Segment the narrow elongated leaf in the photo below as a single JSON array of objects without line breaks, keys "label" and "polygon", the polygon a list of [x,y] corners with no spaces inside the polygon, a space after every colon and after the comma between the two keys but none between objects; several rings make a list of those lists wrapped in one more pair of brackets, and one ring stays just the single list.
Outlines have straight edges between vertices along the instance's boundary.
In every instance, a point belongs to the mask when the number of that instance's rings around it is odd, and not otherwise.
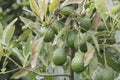
[{"label": "narrow elongated leaf", "polygon": [[22,69],[14,74],[11,78],[12,79],[18,79],[22,77],[25,77],[29,72],[30,71],[27,71],[32,68],[29,66],[26,67],[27,70],[24,69]]},{"label": "narrow elongated leaf", "polygon": [[95,2],[95,7],[96,7],[98,12],[104,21],[106,21],[108,17],[108,13],[107,15],[108,10],[107,6],[104,0],[94,0]]},{"label": "narrow elongated leaf", "polygon": [[23,64],[24,59],[19,50],[17,49],[19,48],[12,48],[12,54],[18,57]]},{"label": "narrow elongated leaf", "polygon": [[36,1],[37,0],[29,0],[30,4],[30,6],[33,12],[38,16],[40,16],[40,10],[38,5]]},{"label": "narrow elongated leaf", "polygon": [[89,15],[93,15],[93,11],[95,7],[95,4],[93,3],[92,2],[89,8],[88,13]]},{"label": "narrow elongated leaf", "polygon": [[65,27],[61,29],[58,33],[58,34],[55,38],[53,44],[54,45],[58,44],[57,43],[57,39],[61,37],[61,36],[65,34],[65,32],[67,32],[69,28],[69,25],[72,19],[71,17],[68,17],[66,21],[64,27],[65,25]]},{"label": "narrow elongated leaf", "polygon": [[94,55],[94,56],[91,60],[88,67],[89,67],[89,73],[91,77],[92,77],[96,70],[98,66],[98,62],[97,55]]},{"label": "narrow elongated leaf", "polygon": [[28,35],[29,34],[35,29],[27,29],[29,30],[25,30],[18,38],[18,42],[23,41]]},{"label": "narrow elongated leaf", "polygon": [[21,16],[20,15],[20,20],[26,25],[30,24],[31,23],[33,22],[29,19],[25,18]]},{"label": "narrow elongated leaf", "polygon": [[1,22],[0,24],[0,39],[2,39],[3,32],[3,28]]},{"label": "narrow elongated leaf", "polygon": [[36,66],[37,62],[38,54],[41,50],[43,42],[43,39],[45,38],[42,37],[40,38],[33,43],[32,48],[31,61],[31,67],[34,68]]},{"label": "narrow elongated leaf", "polygon": [[55,7],[56,9],[59,2],[59,0],[53,0],[49,6],[49,11],[50,13],[54,11],[55,9]]},{"label": "narrow elongated leaf", "polygon": [[114,38],[115,36],[115,39],[116,43],[120,43],[120,31],[116,31]]},{"label": "narrow elongated leaf", "polygon": [[43,0],[42,5],[42,11],[44,12],[44,16],[46,14],[48,5],[48,0]]},{"label": "narrow elongated leaf", "polygon": [[9,29],[8,30],[6,33],[5,43],[8,44],[10,41],[14,33],[15,27],[16,26],[13,26]]},{"label": "narrow elongated leaf", "polygon": [[100,56],[100,51],[98,42],[96,37],[92,35],[92,39],[94,43],[98,53]]},{"label": "narrow elongated leaf", "polygon": [[10,23],[8,24],[4,31],[3,37],[3,41],[7,44],[8,44],[12,37],[15,29],[15,26],[13,26],[14,24],[17,20],[17,18],[15,19]]},{"label": "narrow elongated leaf", "polygon": [[82,0],[66,0],[61,4],[61,8],[68,5],[73,4],[80,4],[84,1]]},{"label": "narrow elongated leaf", "polygon": [[23,69],[20,70],[20,71],[14,74],[11,78],[12,79],[18,79],[22,77],[24,77],[30,72]]},{"label": "narrow elongated leaf", "polygon": [[58,38],[64,34],[66,34],[64,33],[68,30],[70,22],[71,22],[72,18],[70,17],[68,17],[66,21],[64,26],[66,26],[60,30],[57,37],[58,37]]},{"label": "narrow elongated leaf", "polygon": [[97,30],[100,24],[101,20],[100,16],[98,12],[96,12],[93,20],[94,29]]},{"label": "narrow elongated leaf", "polygon": [[94,57],[95,49],[96,48],[92,47],[94,46],[89,43],[87,43],[87,51],[84,58],[85,66],[87,66],[92,58]]},{"label": "narrow elongated leaf", "polygon": [[104,0],[107,5],[109,11],[110,10],[113,8],[113,1],[111,0]]},{"label": "narrow elongated leaf", "polygon": [[46,15],[48,4],[48,0],[38,0],[39,5],[38,3],[40,10],[40,17],[43,21],[45,15]]},{"label": "narrow elongated leaf", "polygon": [[37,28],[35,27],[39,25],[35,23],[31,20],[26,18],[25,18],[21,16],[20,17],[21,21],[25,24],[23,28],[22,26],[22,30],[24,27],[24,29],[31,28]]},{"label": "narrow elongated leaf", "polygon": [[25,57],[26,56],[27,56],[28,53],[31,52],[31,44],[32,34],[30,34],[27,40],[23,51]]},{"label": "narrow elongated leaf", "polygon": [[115,14],[120,12],[120,2],[119,4],[115,5],[111,10],[110,12],[111,14]]},{"label": "narrow elongated leaf", "polygon": [[0,45],[0,61],[3,55],[3,48],[1,44]]}]

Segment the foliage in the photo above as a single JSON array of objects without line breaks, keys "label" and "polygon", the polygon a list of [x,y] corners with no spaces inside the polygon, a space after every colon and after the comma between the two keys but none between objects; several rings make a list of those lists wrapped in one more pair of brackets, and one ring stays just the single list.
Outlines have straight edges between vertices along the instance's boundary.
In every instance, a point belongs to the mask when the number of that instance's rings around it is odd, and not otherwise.
[{"label": "foliage", "polygon": [[[119,37],[120,33],[120,5],[119,7],[120,1],[116,1],[108,0],[49,0],[29,0],[30,6],[32,11],[28,10],[32,18],[33,16],[37,19],[35,21],[21,16],[19,18],[25,24],[22,27],[23,32],[19,35],[17,39],[13,38],[15,30],[15,26],[14,25],[17,20],[16,18],[8,24],[4,29],[1,23],[0,26],[0,59],[2,60],[4,56],[4,59],[1,68],[0,74],[7,74],[16,71],[14,74],[10,75],[10,79],[16,79],[27,80],[25,79],[32,80],[74,80],[87,80],[85,79],[92,80],[97,80],[101,79],[108,80],[110,75],[110,79],[117,79],[119,75],[120,71],[120,51],[119,49],[120,45],[120,41]],[[16,67],[12,70],[7,69],[8,62],[7,59],[9,59]],[[9,56],[13,55],[19,59],[19,62],[15,61],[14,59]]]}]

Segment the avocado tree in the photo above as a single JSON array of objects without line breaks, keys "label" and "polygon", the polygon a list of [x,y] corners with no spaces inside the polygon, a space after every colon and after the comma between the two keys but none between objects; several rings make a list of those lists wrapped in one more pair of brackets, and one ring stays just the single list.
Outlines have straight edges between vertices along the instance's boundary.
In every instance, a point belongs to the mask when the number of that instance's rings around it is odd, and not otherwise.
[{"label": "avocado tree", "polygon": [[[0,74],[4,74],[12,72],[17,70],[17,72],[12,75],[10,79],[32,80],[36,79],[37,80],[113,80],[119,78],[120,68],[119,69],[120,63],[120,54],[119,45],[120,41],[119,37],[120,33],[119,29],[120,23],[120,1],[104,0],[29,0],[31,10],[26,10],[30,12],[30,14],[37,19],[33,21],[27,18],[21,16],[19,17],[24,24],[22,27],[23,33],[16,39],[12,39],[13,35],[9,35],[14,33],[14,24],[17,19],[13,20],[3,31],[2,25],[0,25],[0,51],[2,54],[0,57],[4,56],[5,58]],[[16,66],[16,68],[12,70],[6,70],[7,60],[5,59],[10,59]],[[20,64],[8,56],[12,54],[19,58]]]}]

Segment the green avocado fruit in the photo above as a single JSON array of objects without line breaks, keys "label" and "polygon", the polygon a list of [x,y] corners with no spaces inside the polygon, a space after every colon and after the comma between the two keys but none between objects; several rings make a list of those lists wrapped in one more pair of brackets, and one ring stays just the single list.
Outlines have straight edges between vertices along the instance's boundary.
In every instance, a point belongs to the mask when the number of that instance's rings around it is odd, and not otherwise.
[{"label": "green avocado fruit", "polygon": [[46,33],[44,39],[45,42],[49,42],[53,41],[54,37],[55,37],[55,33],[53,29],[51,28],[49,28]]},{"label": "green avocado fruit", "polygon": [[101,71],[98,71],[95,73],[94,80],[103,80],[103,70],[99,70]]},{"label": "green avocado fruit", "polygon": [[83,33],[87,31],[92,28],[91,18],[90,20],[89,16],[86,15],[86,16],[78,18],[78,20],[80,24],[81,28],[81,32],[83,32]]},{"label": "green avocado fruit", "polygon": [[112,68],[111,67],[107,67],[103,69],[103,80],[114,80],[114,72]]},{"label": "green avocado fruit", "polygon": [[67,55],[64,48],[57,48],[53,53],[53,63],[57,66],[61,66],[65,63],[67,59]]},{"label": "green avocado fruit", "polygon": [[79,50],[79,48],[82,52],[86,52],[87,50],[86,41],[87,43],[87,36],[81,37],[83,38],[79,37],[77,36],[79,35],[77,35],[74,41],[74,48],[77,50]]},{"label": "green avocado fruit", "polygon": [[114,71],[111,67],[107,67],[101,70],[95,74],[94,80],[114,80]]},{"label": "green avocado fruit", "polygon": [[76,33],[76,32],[71,30],[71,31],[68,32],[67,41],[67,43],[70,48],[74,48],[74,42],[77,34]]},{"label": "green avocado fruit", "polygon": [[55,34],[59,34],[57,33],[64,27],[64,23],[61,21],[56,21],[51,24],[53,25],[51,25],[55,32]]},{"label": "green avocado fruit", "polygon": [[72,12],[73,14],[74,8],[71,6],[66,6],[60,9],[60,14],[64,15],[65,16],[69,16]]},{"label": "green avocado fruit", "polygon": [[71,65],[72,70],[77,73],[80,73],[84,71],[85,70],[84,61],[84,53],[81,53],[77,52],[75,57],[73,59]]},{"label": "green avocado fruit", "polygon": [[47,30],[47,28],[45,27],[41,27],[39,32],[40,34],[40,36],[44,36],[46,34]]}]

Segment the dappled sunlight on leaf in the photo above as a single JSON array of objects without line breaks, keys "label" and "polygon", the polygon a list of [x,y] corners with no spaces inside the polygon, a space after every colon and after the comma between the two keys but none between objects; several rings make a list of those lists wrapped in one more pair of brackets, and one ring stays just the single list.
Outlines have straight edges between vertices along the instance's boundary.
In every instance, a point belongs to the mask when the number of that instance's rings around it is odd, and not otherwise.
[{"label": "dappled sunlight on leaf", "polygon": [[36,67],[37,62],[38,54],[40,51],[42,47],[43,39],[45,38],[42,37],[40,38],[33,43],[32,48],[31,61],[31,66],[32,68]]},{"label": "dappled sunlight on leaf", "polygon": [[61,4],[61,8],[68,5],[73,4],[80,4],[84,1],[82,0],[66,0]]},{"label": "dappled sunlight on leaf", "polygon": [[84,60],[85,66],[89,64],[90,60],[94,57],[95,49],[90,43],[87,43],[87,52],[85,54]]}]

